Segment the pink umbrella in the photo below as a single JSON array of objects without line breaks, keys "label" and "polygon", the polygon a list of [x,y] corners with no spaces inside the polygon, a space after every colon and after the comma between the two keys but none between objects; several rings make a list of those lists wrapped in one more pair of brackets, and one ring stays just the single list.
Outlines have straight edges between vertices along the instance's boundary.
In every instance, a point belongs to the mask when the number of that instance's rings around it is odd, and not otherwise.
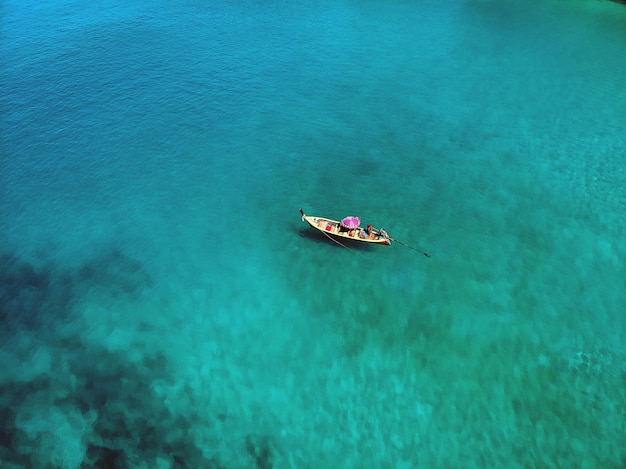
[{"label": "pink umbrella", "polygon": [[341,225],[345,228],[349,229],[353,229],[359,227],[360,223],[360,218],[355,216],[348,216],[350,217],[346,217],[341,220]]}]

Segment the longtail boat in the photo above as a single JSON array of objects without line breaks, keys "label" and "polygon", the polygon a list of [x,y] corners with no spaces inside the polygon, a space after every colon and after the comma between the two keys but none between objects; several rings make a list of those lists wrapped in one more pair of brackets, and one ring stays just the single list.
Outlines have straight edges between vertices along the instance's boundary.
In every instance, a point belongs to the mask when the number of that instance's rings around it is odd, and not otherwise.
[{"label": "longtail boat", "polygon": [[354,216],[346,217],[339,221],[327,218],[307,215],[300,209],[302,220],[307,222],[313,228],[321,232],[332,239],[347,239],[366,243],[384,245],[391,245],[391,239],[384,229],[376,230],[369,224],[367,229],[360,226],[360,219]]}]

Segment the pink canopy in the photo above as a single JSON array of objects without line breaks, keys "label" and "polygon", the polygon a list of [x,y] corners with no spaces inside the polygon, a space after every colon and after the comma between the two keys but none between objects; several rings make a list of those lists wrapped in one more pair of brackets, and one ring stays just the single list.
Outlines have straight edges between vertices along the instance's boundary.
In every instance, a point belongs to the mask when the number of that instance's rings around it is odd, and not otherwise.
[{"label": "pink canopy", "polygon": [[360,218],[355,216],[348,216],[350,217],[346,217],[341,220],[341,225],[346,228],[349,229],[353,229],[359,227],[360,223]]}]

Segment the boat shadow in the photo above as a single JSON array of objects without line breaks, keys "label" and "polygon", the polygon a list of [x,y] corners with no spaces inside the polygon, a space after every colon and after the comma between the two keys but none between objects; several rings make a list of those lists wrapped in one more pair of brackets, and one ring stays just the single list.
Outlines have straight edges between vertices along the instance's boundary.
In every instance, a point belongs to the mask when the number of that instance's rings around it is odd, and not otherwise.
[{"label": "boat shadow", "polygon": [[374,250],[375,246],[355,240],[341,238],[340,240],[308,227],[307,227],[305,228],[293,228],[292,231],[302,238],[322,244],[330,245],[335,248],[344,249],[343,246],[360,251],[367,252]]}]

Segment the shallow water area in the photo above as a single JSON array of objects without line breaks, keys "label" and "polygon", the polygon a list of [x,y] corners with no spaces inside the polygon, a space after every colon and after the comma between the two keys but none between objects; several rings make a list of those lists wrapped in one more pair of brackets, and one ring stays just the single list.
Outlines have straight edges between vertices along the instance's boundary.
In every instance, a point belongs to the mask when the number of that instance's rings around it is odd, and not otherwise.
[{"label": "shallow water area", "polygon": [[[146,2],[80,5],[70,2],[9,2],[3,5],[1,54],[0,289],[0,462],[21,467],[443,467],[622,467],[626,462],[626,386],[626,220],[626,92],[626,7],[608,1],[541,1],[531,8],[511,0],[461,0],[452,2],[333,2],[265,5],[249,2],[174,5]],[[301,222],[298,210],[335,219],[354,214],[408,245],[431,254],[431,259],[396,242],[389,246],[337,245]]]}]

